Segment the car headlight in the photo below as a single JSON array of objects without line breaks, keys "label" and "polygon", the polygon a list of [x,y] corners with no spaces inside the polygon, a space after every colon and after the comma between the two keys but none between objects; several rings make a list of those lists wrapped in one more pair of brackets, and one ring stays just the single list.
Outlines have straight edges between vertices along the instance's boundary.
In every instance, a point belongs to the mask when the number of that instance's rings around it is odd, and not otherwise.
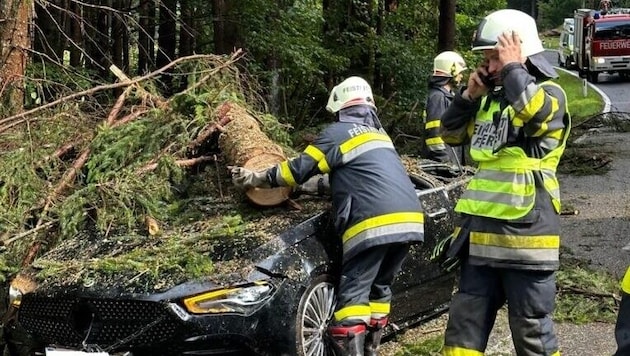
[{"label": "car headlight", "polygon": [[24,294],[29,293],[36,289],[37,283],[30,278],[19,274],[11,281],[9,288],[8,295],[9,293],[9,305],[15,307],[19,307],[21,303],[22,297]]},{"label": "car headlight", "polygon": [[183,303],[188,312],[194,314],[209,314],[228,313],[249,314],[257,309],[259,305],[271,297],[274,289],[271,283],[264,281],[260,281],[249,284],[216,290],[183,299]]},{"label": "car headlight", "polygon": [[18,307],[21,303],[21,301],[23,293],[17,288],[12,285],[10,285],[9,290],[9,303],[11,306]]},{"label": "car headlight", "polygon": [[595,60],[597,64],[605,64],[606,61],[605,58],[600,57],[597,57],[593,59]]}]

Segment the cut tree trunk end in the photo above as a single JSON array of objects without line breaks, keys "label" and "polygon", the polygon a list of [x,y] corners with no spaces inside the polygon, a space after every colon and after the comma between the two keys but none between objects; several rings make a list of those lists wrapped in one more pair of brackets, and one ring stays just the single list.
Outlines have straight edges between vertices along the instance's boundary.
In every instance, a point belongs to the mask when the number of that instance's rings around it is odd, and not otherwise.
[{"label": "cut tree trunk end", "polygon": [[[220,122],[227,122],[222,133],[219,138],[219,147],[225,156],[227,161],[231,165],[239,166],[254,171],[263,171],[287,159],[282,149],[263,133],[258,122],[244,107],[232,102],[226,102],[217,109],[217,117]],[[246,192],[248,199],[261,206],[270,206],[277,205],[287,200],[291,191],[291,187],[279,187],[270,189],[252,188]]]}]

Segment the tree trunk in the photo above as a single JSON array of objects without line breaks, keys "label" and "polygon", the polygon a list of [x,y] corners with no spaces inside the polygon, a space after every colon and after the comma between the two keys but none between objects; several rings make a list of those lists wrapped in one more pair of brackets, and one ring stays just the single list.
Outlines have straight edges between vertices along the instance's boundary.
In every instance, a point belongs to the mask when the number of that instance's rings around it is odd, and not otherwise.
[{"label": "tree trunk", "polygon": [[[157,66],[162,67],[173,61],[175,59],[176,49],[176,20],[175,15],[177,12],[177,0],[165,0],[160,1],[159,14],[158,41]],[[164,74],[161,78],[166,96],[168,96],[172,93],[173,89],[171,85],[172,79],[170,72]]]},{"label": "tree trunk", "polygon": [[[258,121],[244,108],[233,102],[226,102],[218,107],[216,115],[219,121],[228,123],[223,126],[223,131],[219,138],[219,146],[229,165],[234,165],[246,168],[253,171],[260,171],[269,168],[286,159],[282,149],[270,139],[261,131]],[[279,188],[266,189],[252,188],[246,192],[249,199],[258,205],[267,206],[277,205],[287,200],[292,188],[286,187],[277,187]]]},{"label": "tree trunk", "polygon": [[440,0],[439,5],[439,18],[438,41],[437,49],[438,53],[449,50],[453,50],[455,46],[455,26],[456,4],[456,0]]},{"label": "tree trunk", "polygon": [[155,60],[154,57],[154,45],[155,21],[155,0],[141,0],[139,6],[139,20],[138,49],[138,62],[137,75],[143,75],[151,71],[154,67]]},{"label": "tree trunk", "polygon": [[76,68],[81,65],[81,58],[82,56],[81,49],[84,45],[83,42],[82,27],[83,15],[82,10],[82,6],[75,2],[73,2],[69,5],[71,6],[70,10],[74,15],[71,19],[71,32],[70,36],[74,42],[70,46],[70,66]]},{"label": "tree trunk", "polygon": [[0,105],[8,116],[23,111],[24,99],[23,79],[28,58],[27,54],[30,47],[29,25],[32,17],[32,2],[25,0],[2,0],[0,3],[0,19],[4,19],[0,23]]},{"label": "tree trunk", "polygon": [[238,35],[238,29],[236,20],[235,8],[236,8],[234,0],[212,0],[212,7],[213,27],[213,37],[216,54],[229,54],[233,52],[235,48],[241,47]]},{"label": "tree trunk", "polygon": [[181,1],[180,4],[181,19],[180,23],[179,42],[179,46],[178,57],[187,56],[193,54],[193,50],[195,46],[194,20],[193,9],[191,5],[190,1]]}]

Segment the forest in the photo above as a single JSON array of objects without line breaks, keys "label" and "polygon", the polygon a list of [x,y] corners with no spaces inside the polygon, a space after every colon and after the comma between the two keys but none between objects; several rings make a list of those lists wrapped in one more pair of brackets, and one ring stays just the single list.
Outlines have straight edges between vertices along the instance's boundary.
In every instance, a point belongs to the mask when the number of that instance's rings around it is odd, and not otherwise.
[{"label": "forest", "polygon": [[[479,0],[412,0],[408,1],[324,0],[250,0],[244,1],[214,0],[209,2],[196,0],[4,0],[0,6],[0,91],[2,99],[0,117],[5,117],[87,88],[113,82],[116,78],[109,69],[112,64],[131,77],[147,74],[179,58],[195,54],[229,55],[239,48],[244,54],[239,62],[247,81],[256,82],[267,111],[298,131],[328,120],[321,110],[331,86],[348,75],[362,75],[372,84],[377,95],[383,121],[389,125],[413,128],[423,106],[424,94],[433,56],[443,50],[458,50],[474,65],[475,58],[468,51],[470,38],[479,19],[492,10],[505,7],[518,8],[538,18],[540,30],[556,26],[577,7],[598,7],[598,1],[568,0]],[[172,69],[161,73],[158,90],[166,96],[173,94],[184,79],[173,76]],[[97,98],[100,103],[113,100],[116,92],[105,92]]]}]

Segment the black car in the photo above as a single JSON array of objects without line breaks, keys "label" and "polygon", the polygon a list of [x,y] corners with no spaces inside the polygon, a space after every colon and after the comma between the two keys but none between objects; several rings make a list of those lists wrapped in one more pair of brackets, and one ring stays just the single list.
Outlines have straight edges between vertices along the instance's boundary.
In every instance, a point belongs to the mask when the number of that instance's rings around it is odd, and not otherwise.
[{"label": "black car", "polygon": [[[113,355],[217,355],[221,354],[318,355],[330,354],[324,334],[327,324],[331,320],[335,304],[335,278],[338,274],[340,250],[332,232],[328,211],[323,211],[275,236],[262,245],[245,252],[251,264],[239,266],[240,272],[227,277],[218,275],[186,282],[156,293],[134,293],[113,289],[103,292],[82,286],[46,289],[41,287],[21,295],[15,286],[11,289],[11,299],[16,307],[16,321],[4,332],[8,350],[16,354],[83,355],[94,352]],[[425,213],[425,243],[413,246],[401,272],[395,280],[390,323],[386,331],[386,337],[446,311],[454,286],[456,275],[444,271],[429,258],[436,241],[446,238],[452,230],[455,218],[454,203],[461,194],[471,174],[471,169],[423,161],[409,171]]]}]

